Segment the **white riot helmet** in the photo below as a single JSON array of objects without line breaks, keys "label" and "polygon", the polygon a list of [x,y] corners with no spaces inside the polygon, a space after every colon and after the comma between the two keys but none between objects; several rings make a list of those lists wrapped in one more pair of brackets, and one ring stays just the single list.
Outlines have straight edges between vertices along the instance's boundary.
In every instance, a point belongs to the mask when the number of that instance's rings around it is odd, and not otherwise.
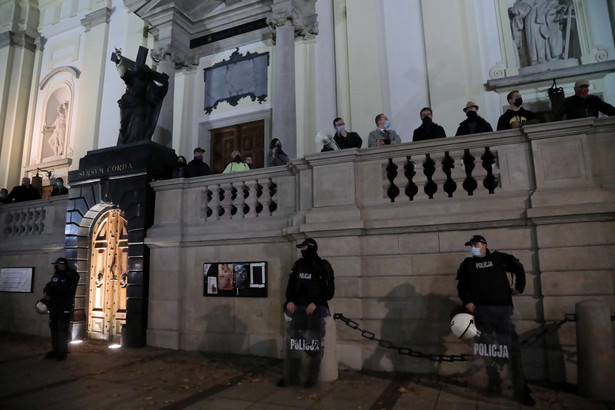
[{"label": "white riot helmet", "polygon": [[452,317],[450,324],[452,332],[454,335],[463,340],[466,341],[470,340],[477,336],[480,336],[480,332],[476,327],[474,317],[471,313],[459,313]]},{"label": "white riot helmet", "polygon": [[35,305],[35,310],[40,314],[46,314],[48,313],[48,309],[47,305],[41,300],[38,300]]}]

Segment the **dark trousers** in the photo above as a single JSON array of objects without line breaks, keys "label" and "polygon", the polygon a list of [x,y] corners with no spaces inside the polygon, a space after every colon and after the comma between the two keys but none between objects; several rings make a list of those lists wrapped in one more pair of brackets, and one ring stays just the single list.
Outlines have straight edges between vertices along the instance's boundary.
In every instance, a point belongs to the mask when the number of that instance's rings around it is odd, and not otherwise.
[{"label": "dark trousers", "polygon": [[51,310],[49,314],[49,324],[51,335],[52,349],[56,354],[58,356],[66,355],[71,337],[70,330],[71,313],[61,310],[59,311]]},{"label": "dark trousers", "polygon": [[299,375],[304,357],[308,359],[308,372],[306,384],[311,385],[315,385],[318,380],[320,365],[323,354],[323,341],[325,333],[325,317],[330,314],[326,307],[318,307],[310,316],[305,313],[305,306],[298,306],[292,315],[286,312],[290,319],[287,323],[286,336],[286,347],[285,380],[287,385],[296,385],[300,383],[300,377]]},{"label": "dark trousers", "polygon": [[475,314],[477,328],[481,333],[478,343],[503,345],[507,346],[509,356],[507,359],[488,357],[484,357],[488,379],[488,389],[494,391],[501,391],[501,378],[498,368],[508,363],[512,378],[514,393],[517,398],[522,398],[525,393],[526,383],[521,358],[521,350],[519,345],[518,336],[511,318],[513,308],[509,306],[477,306]]}]

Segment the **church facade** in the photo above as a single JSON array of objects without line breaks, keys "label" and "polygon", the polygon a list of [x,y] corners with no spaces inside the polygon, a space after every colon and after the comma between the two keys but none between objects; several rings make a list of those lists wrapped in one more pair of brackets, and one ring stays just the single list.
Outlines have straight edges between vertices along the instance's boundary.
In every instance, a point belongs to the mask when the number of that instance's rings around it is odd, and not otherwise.
[{"label": "church facade", "polygon": [[[615,265],[611,257],[598,261],[583,257],[583,250],[613,255],[613,169],[605,153],[612,152],[612,119],[584,119],[571,124],[554,122],[553,108],[580,77],[590,80],[590,93],[615,103],[615,5],[609,0],[532,1],[498,0],[461,2],[406,0],[23,1],[0,1],[0,65],[0,185],[10,188],[26,176],[41,175],[44,187],[60,176],[72,187],[68,198],[44,199],[31,206],[3,205],[0,211],[5,223],[0,254],[1,267],[36,265],[33,294],[25,298],[11,294],[2,302],[13,314],[2,317],[2,329],[44,335],[46,323],[27,310],[44,283],[48,262],[64,251],[83,273],[78,304],[80,336],[112,340],[122,336],[122,327],[139,329],[126,336],[151,345],[179,349],[220,350],[277,356],[281,355],[283,320],[280,313],[286,273],[296,255],[293,242],[310,235],[320,240],[321,254],[331,260],[338,277],[338,292],[332,306],[385,338],[440,354],[462,353],[464,347],[448,335],[447,316],[456,303],[454,271],[465,254],[463,243],[472,233],[484,233],[492,245],[518,255],[531,277],[526,294],[516,304],[519,327],[528,334],[546,322],[558,320],[585,297],[615,306],[612,284]],[[115,50],[136,61],[140,45],[150,50],[146,64],[170,79],[152,142],[189,159],[194,147],[202,147],[215,175],[191,180],[143,179],[118,191],[122,174],[136,177],[138,159],[108,157],[102,167],[80,167],[80,160],[116,146],[120,121],[118,102],[126,88],[111,57]],[[338,329],[338,352],[341,365],[356,369],[456,373],[454,367],[393,358],[349,330]],[[479,114],[493,125],[508,106],[506,94],[519,89],[526,108],[539,114],[541,123],[517,130],[453,138],[468,100],[479,106]],[[333,133],[333,118],[340,117],[363,138],[363,149],[378,113],[385,113],[403,141],[399,146],[319,153],[314,136]],[[236,297],[208,294],[209,264],[236,264],[267,271],[266,297]],[[575,365],[566,358],[566,348],[574,349],[574,334],[568,327],[541,348],[528,347],[532,376],[575,383]],[[428,106],[450,139],[410,144],[422,108]],[[252,172],[228,176],[218,175],[234,149],[255,160]],[[138,193],[144,183],[153,189],[156,206],[143,215],[126,200],[128,187]],[[293,161],[286,167],[264,168],[270,139],[278,138]],[[111,318],[100,312],[108,302],[117,306]],[[141,234],[135,236],[133,223],[141,217]],[[106,284],[114,296],[105,300]]]}]

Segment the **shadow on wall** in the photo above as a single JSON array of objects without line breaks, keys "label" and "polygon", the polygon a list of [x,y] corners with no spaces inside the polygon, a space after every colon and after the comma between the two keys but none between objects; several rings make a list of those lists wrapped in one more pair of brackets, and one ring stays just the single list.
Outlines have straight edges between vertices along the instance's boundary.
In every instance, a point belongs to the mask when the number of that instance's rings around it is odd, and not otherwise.
[{"label": "shadow on wall", "polygon": [[249,350],[247,335],[247,325],[234,314],[234,310],[232,304],[224,304],[214,308],[206,314],[202,316],[200,320],[203,324],[204,332],[199,345],[199,351],[226,352],[231,353],[244,352]]},{"label": "shadow on wall", "polygon": [[[379,300],[384,303],[387,310],[379,334],[377,329],[366,329],[376,333],[377,338],[391,342],[397,347],[408,347],[413,350],[428,354],[446,354],[445,338],[450,334],[450,313],[459,303],[447,297],[431,295],[421,295],[417,293],[414,286],[410,284],[404,284],[394,288],[383,298]],[[373,353],[363,364],[363,369],[378,371],[388,371],[424,374],[438,373],[441,364],[428,359],[412,357],[406,354],[400,354],[397,349],[392,349],[380,347],[377,342],[372,342],[375,349]]]}]

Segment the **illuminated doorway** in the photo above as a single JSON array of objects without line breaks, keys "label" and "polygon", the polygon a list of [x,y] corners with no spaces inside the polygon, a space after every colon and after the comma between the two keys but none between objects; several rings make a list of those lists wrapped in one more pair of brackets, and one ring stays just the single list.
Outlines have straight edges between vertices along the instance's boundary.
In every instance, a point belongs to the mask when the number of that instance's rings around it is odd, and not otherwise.
[{"label": "illuminated doorway", "polygon": [[122,327],[126,322],[126,292],[128,281],[128,235],[126,227],[126,220],[119,209],[113,209],[104,213],[99,219],[92,231],[90,247],[91,251],[90,255],[88,325],[88,338],[107,341],[120,342]]}]

